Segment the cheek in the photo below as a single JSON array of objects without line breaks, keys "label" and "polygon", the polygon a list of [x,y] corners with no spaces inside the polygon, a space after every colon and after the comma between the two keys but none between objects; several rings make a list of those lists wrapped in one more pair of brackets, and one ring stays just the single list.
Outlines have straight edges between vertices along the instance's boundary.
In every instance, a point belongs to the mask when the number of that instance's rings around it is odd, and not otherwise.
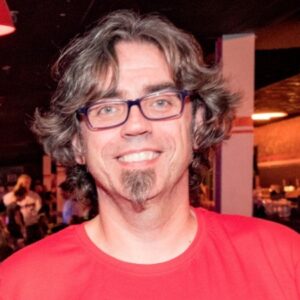
[{"label": "cheek", "polygon": [[192,158],[193,147],[192,138],[192,126],[184,126],[181,130],[181,143],[182,155],[190,162]]},{"label": "cheek", "polygon": [[181,136],[180,145],[182,153],[180,154],[190,163],[192,159],[193,147],[193,142],[192,123],[192,119],[191,112],[189,112],[183,119],[181,125],[180,132]]},{"label": "cheek", "polygon": [[104,137],[99,137],[100,132],[97,134],[89,137],[86,141],[86,151],[85,155],[87,168],[94,178],[98,187],[98,185],[105,186],[110,186],[112,181],[113,171],[113,166],[111,158],[112,147],[111,142],[107,141]]},{"label": "cheek", "polygon": [[179,162],[184,163],[185,166],[191,162],[192,156],[192,133],[191,124],[185,121],[187,120],[183,120],[178,125],[178,123],[170,129],[168,133],[168,137],[165,141],[169,145],[172,155],[171,160],[173,161],[172,165],[175,164],[176,166]]},{"label": "cheek", "polygon": [[183,116],[182,116],[180,125],[181,127],[180,129],[182,142],[185,144],[183,145],[189,149],[192,149],[192,135],[193,137],[192,130],[193,132],[192,112],[191,103],[187,103],[185,107],[185,110]]},{"label": "cheek", "polygon": [[110,147],[108,146],[108,141],[106,141],[104,137],[99,137],[99,135],[95,134],[97,135],[91,135],[86,141],[86,150],[87,158],[91,160],[99,160],[103,159],[103,156],[105,156],[105,152],[109,152],[104,150]]}]

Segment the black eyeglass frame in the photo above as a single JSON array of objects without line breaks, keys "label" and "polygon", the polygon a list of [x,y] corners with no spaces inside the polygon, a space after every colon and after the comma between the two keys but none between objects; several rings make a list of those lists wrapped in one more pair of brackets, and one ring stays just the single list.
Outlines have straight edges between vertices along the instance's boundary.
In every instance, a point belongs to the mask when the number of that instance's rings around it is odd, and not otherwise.
[{"label": "black eyeglass frame", "polygon": [[[130,112],[132,106],[138,106],[141,113],[145,119],[153,121],[157,121],[170,119],[180,117],[184,109],[185,100],[187,96],[190,96],[190,92],[186,90],[164,90],[159,92],[151,93],[146,95],[132,100],[131,99],[123,100],[119,101],[126,103],[128,107],[127,111],[127,115],[125,119],[121,122],[117,124],[111,126],[97,127],[93,127],[89,120],[88,113],[89,109],[98,104],[101,100],[89,104],[80,108],[76,111],[76,115],[79,120],[82,116],[86,122],[90,130],[96,131],[98,130],[114,128],[123,125],[128,119]],[[181,101],[181,108],[180,112],[174,115],[169,116],[161,118],[153,118],[147,117],[144,113],[142,108],[140,102],[149,97],[169,92],[176,93],[180,96],[179,100]]]}]

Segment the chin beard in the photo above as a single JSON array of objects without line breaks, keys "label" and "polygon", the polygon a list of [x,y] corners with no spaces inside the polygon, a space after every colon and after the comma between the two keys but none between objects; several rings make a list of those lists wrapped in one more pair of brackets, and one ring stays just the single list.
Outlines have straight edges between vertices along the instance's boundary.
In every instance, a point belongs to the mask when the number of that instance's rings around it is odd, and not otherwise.
[{"label": "chin beard", "polygon": [[155,173],[153,169],[143,170],[124,171],[121,176],[122,181],[131,201],[134,206],[134,208],[140,211],[145,209],[145,203],[148,198],[153,186],[155,182]]}]

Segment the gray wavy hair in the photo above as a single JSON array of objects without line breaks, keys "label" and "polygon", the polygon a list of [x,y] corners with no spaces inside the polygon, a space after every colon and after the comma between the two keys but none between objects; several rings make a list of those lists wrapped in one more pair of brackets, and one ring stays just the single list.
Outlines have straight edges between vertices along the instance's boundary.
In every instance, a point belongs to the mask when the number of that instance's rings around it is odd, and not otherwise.
[{"label": "gray wavy hair", "polygon": [[[74,151],[71,141],[76,134],[80,134],[79,127],[79,122],[76,117],[76,110],[93,100],[98,99],[106,92],[101,84],[107,77],[109,68],[113,70],[113,76],[109,88],[113,90],[117,86],[118,76],[118,64],[115,51],[115,44],[120,41],[141,41],[155,44],[163,52],[172,72],[174,81],[178,89],[185,89],[192,92],[193,113],[195,117],[199,111],[202,115],[203,122],[193,130],[194,146],[193,161],[190,166],[190,188],[197,187],[203,175],[203,171],[209,167],[209,158],[211,150],[224,139],[228,137],[239,96],[228,91],[224,86],[224,82],[217,68],[208,68],[204,62],[201,48],[193,36],[177,28],[167,20],[157,15],[150,15],[142,16],[126,9],[109,14],[104,18],[93,28],[82,36],[74,39],[65,49],[53,67],[53,74],[58,83],[56,91],[51,99],[50,108],[47,112],[36,111],[35,118],[32,128],[43,145],[45,152],[61,164],[70,168],[80,168],[76,164]],[[78,172],[78,181],[83,172]],[[77,174],[73,170],[72,175]]]}]

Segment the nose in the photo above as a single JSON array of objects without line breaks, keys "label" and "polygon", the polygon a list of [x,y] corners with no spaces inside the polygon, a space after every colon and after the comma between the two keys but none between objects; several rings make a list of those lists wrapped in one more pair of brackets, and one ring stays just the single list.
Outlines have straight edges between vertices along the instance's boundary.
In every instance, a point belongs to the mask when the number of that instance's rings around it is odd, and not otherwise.
[{"label": "nose", "polygon": [[122,135],[122,136],[127,137],[131,137],[144,135],[148,134],[152,132],[152,126],[151,121],[146,119],[142,114],[140,110],[139,106],[135,105],[131,106],[129,114],[127,121],[123,124],[121,129]]}]

